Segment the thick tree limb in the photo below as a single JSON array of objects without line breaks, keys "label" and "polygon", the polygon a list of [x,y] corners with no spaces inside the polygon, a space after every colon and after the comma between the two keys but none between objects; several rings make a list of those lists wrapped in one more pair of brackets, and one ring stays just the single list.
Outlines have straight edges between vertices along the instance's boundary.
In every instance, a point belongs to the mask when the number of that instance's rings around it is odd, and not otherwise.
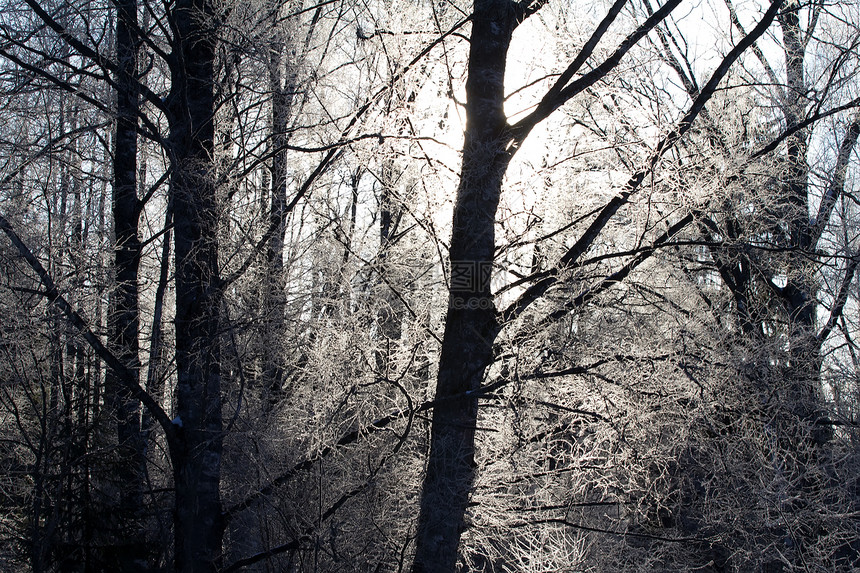
[{"label": "thick tree limb", "polygon": [[822,345],[832,331],[838,321],[842,316],[858,265],[860,262],[860,257],[855,256],[850,259],[844,272],[838,293],[831,309],[829,318],[824,326],[817,336],[818,344]]},{"label": "thick tree limb", "polygon": [[840,145],[837,157],[836,164],[833,169],[833,177],[820,202],[816,218],[808,231],[804,241],[807,247],[812,247],[817,244],[829,220],[833,210],[844,190],[848,164],[854,147],[860,135],[860,117],[855,117],[848,129]]},{"label": "thick tree limb", "polygon": [[623,205],[627,203],[632,195],[636,193],[648,174],[652,173],[663,155],[686,134],[738,57],[768,29],[776,16],[784,0],[775,0],[756,27],[725,56],[687,112],[674,129],[661,140],[647,164],[630,178],[622,191],[605,205],[577,242],[564,254],[549,276],[540,280],[527,289],[502,315],[507,318],[513,318],[520,315],[529,306],[545,294],[559,279],[563,272],[573,267],[582,255],[591,247],[606,225]]},{"label": "thick tree limb", "polygon": [[616,0],[609,12],[575,59],[542,99],[535,110],[510,128],[513,150],[517,149],[536,125],[547,118],[568,101],[604,77],[619,64],[624,55],[643,37],[665,18],[680,4],[682,0],[670,0],[652,15],[624,40],[613,53],[601,64],[568,85],[569,81],[587,60],[626,2],[622,0]]}]

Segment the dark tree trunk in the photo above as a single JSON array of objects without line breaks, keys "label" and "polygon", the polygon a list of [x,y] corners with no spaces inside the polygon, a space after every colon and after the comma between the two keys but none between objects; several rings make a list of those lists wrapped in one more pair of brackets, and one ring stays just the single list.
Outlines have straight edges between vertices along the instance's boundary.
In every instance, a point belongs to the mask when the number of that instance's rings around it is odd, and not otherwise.
[{"label": "dark tree trunk", "polygon": [[213,175],[214,131],[213,127],[214,95],[213,85],[216,23],[213,4],[206,0],[184,0],[177,2],[171,13],[175,33],[171,74],[172,86],[169,98],[170,149],[173,172],[171,185],[174,213],[176,312],[175,324],[177,384],[176,393],[176,437],[171,447],[175,486],[174,544],[176,570],[182,572],[215,571],[219,567],[223,529],[219,486],[223,439],[221,406],[219,328],[220,285],[218,254],[218,210]]},{"label": "dark tree trunk", "polygon": [[[118,70],[116,82],[117,113],[114,146],[114,163],[112,208],[115,234],[114,261],[115,287],[111,293],[108,323],[111,350],[126,366],[131,373],[138,375],[140,370],[138,277],[141,249],[138,231],[140,207],[137,195],[137,119],[139,108],[136,74],[139,40],[136,33],[137,19],[136,0],[123,0],[117,3],[116,33]],[[118,535],[107,559],[123,571],[148,571],[147,552],[141,519],[145,481],[145,443],[141,429],[139,404],[116,372],[108,368],[106,376],[106,396],[116,420],[119,459],[115,488],[120,496],[109,520]]]},{"label": "dark tree trunk", "polygon": [[417,573],[454,572],[461,533],[465,526],[465,514],[474,478],[474,442],[477,417],[477,398],[465,394],[480,387],[487,366],[491,363],[493,343],[499,329],[490,289],[491,266],[493,260],[495,215],[500,196],[502,179],[510,158],[506,148],[509,137],[503,108],[505,63],[513,30],[516,25],[513,4],[506,0],[480,0],[475,2],[467,84],[467,121],[460,182],[455,206],[450,250],[451,286],[436,392],[437,403],[433,414],[430,451],[422,494],[413,571]]},{"label": "dark tree trunk", "polygon": [[379,213],[380,229],[380,240],[377,258],[379,277],[378,284],[380,288],[378,296],[380,305],[376,314],[376,320],[380,342],[375,359],[378,371],[384,376],[389,376],[391,357],[396,350],[402,336],[403,303],[392,291],[390,284],[396,279],[391,276],[392,266],[389,260],[389,252],[397,239],[396,235],[403,208],[399,203],[395,191],[399,175],[393,159],[386,159],[383,164],[380,176]]},{"label": "dark tree trunk", "polygon": [[269,406],[280,402],[284,392],[283,345],[281,341],[284,333],[286,309],[285,282],[283,259],[287,213],[287,160],[288,126],[295,90],[295,75],[291,69],[292,61],[283,66],[287,43],[279,39],[272,48],[270,63],[270,82],[272,93],[272,144],[273,152],[271,174],[271,203],[269,211],[269,227],[276,229],[267,246],[264,290],[263,297],[263,311],[266,317],[262,339],[263,365],[263,384],[268,393]]},{"label": "dark tree trunk", "polygon": [[[500,199],[502,180],[512,157],[534,127],[575,96],[582,93],[616,67],[628,50],[677,7],[681,0],[669,0],[624,39],[610,57],[575,79],[626,2],[616,1],[583,48],[530,114],[513,125],[508,124],[503,110],[505,63],[515,26],[543,5],[542,1],[478,0],[474,1],[466,93],[466,128],[460,184],[455,204],[450,252],[451,284],[432,421],[430,453],[422,490],[413,573],[453,572],[456,566],[460,536],[466,526],[465,515],[474,479],[474,445],[478,411],[477,396],[469,394],[481,386],[485,370],[493,361],[493,344],[502,324],[490,291],[495,240],[494,236],[495,214]],[[571,267],[587,251],[619,208],[635,193],[651,168],[689,129],[738,55],[768,28],[779,7],[779,2],[772,5],[763,21],[729,53],[696,98],[677,128],[661,142],[649,165],[633,174],[624,190],[605,205],[579,239],[559,261],[557,269]],[[553,275],[537,281],[505,313],[506,319],[513,319],[559,280]]]},{"label": "dark tree trunk", "polygon": [[[784,324],[788,340],[787,352],[760,356],[763,374],[753,373],[753,380],[772,409],[767,430],[776,436],[780,458],[785,460],[781,475],[788,485],[782,499],[786,521],[794,524],[793,538],[783,549],[783,558],[802,565],[804,552],[813,547],[824,530],[816,506],[822,502],[822,485],[826,483],[827,445],[832,436],[821,389],[822,346],[833,324],[819,331],[817,246],[844,186],[844,170],[860,129],[854,121],[841,141],[832,179],[820,200],[816,217],[811,217],[810,170],[808,159],[811,132],[808,128],[798,130],[786,137],[779,179],[773,188],[776,216],[768,222],[767,233],[785,250],[775,260],[746,253],[736,261],[728,251],[714,255],[720,272],[736,301],[736,310],[747,344],[769,348],[768,324]],[[782,89],[780,109],[788,133],[806,120],[810,101],[804,69],[805,49],[804,35],[813,32],[801,30],[800,3],[794,0],[785,3],[777,18],[782,35],[786,83]],[[750,232],[733,218],[727,222],[728,239],[741,241]],[[760,289],[770,300],[754,296],[761,276],[771,283],[769,290]],[[843,285],[852,281],[856,266],[849,263],[843,271]],[[831,307],[831,322],[837,318],[842,309],[838,303]],[[773,364],[779,365],[775,374],[768,374]],[[777,528],[776,533],[785,537],[786,529]],[[774,286],[784,276],[785,287]]]},{"label": "dark tree trunk", "polygon": [[[816,284],[815,271],[806,256],[814,246],[810,232],[808,184],[809,170],[807,158],[810,130],[803,129],[787,138],[787,142],[780,201],[784,206],[788,228],[789,265],[791,269],[782,297],[788,314],[792,366],[790,370],[788,397],[789,407],[803,424],[814,424],[819,410],[820,360],[816,329]],[[807,99],[804,71],[804,47],[800,26],[799,3],[788,2],[779,17],[785,51],[786,84],[783,95],[782,110],[787,129],[795,128],[804,118]]]}]

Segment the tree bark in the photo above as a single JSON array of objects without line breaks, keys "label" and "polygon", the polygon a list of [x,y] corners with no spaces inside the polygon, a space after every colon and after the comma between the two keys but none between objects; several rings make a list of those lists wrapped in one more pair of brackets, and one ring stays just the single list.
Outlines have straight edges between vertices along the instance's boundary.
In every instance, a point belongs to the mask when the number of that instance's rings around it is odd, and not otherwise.
[{"label": "tree bark", "polygon": [[[817,295],[818,283],[814,266],[808,256],[816,246],[817,238],[812,235],[816,223],[810,223],[809,196],[809,168],[807,156],[809,147],[810,129],[802,129],[787,139],[784,176],[781,187],[783,201],[788,209],[787,219],[789,226],[788,248],[789,268],[786,286],[782,290],[782,297],[788,316],[791,364],[789,371],[788,405],[793,415],[810,428],[812,441],[819,446],[830,439],[829,428],[815,423],[822,415],[820,370],[822,363],[820,344],[817,335]],[[786,80],[783,97],[782,110],[787,129],[792,129],[804,119],[807,103],[806,82],[804,72],[805,49],[800,24],[800,3],[792,1],[787,3],[779,18],[784,44]]]},{"label": "tree bark", "polygon": [[221,408],[219,328],[220,283],[217,240],[218,210],[213,175],[214,127],[214,92],[213,87],[216,21],[213,4],[207,0],[182,0],[177,2],[171,13],[174,32],[171,72],[171,91],[168,99],[171,163],[173,170],[171,188],[174,210],[176,313],[175,323],[177,383],[176,394],[177,434],[171,449],[175,486],[174,541],[176,570],[182,572],[215,571],[219,567],[223,530],[219,487],[223,437]]},{"label": "tree bark", "polygon": [[[512,126],[508,124],[503,110],[505,62],[515,26],[543,5],[542,1],[476,0],[474,6],[466,91],[466,127],[460,183],[455,204],[450,252],[451,270],[450,293],[438,374],[428,462],[421,496],[413,573],[454,572],[461,533],[466,528],[465,515],[474,479],[474,446],[478,409],[477,397],[470,393],[480,388],[484,372],[493,360],[493,344],[505,320],[513,319],[559,280],[555,274],[538,279],[505,313],[497,313],[490,290],[495,239],[494,228],[503,177],[512,157],[534,127],[560,107],[608,74],[633,46],[679,5],[679,0],[669,0],[626,37],[607,59],[574,79],[625,4],[625,0],[617,0],[577,56],[542,99],[533,112]],[[727,54],[677,126],[659,143],[647,165],[631,177],[624,189],[602,208],[590,225],[558,263],[558,269],[569,268],[587,251],[620,207],[628,201],[660,159],[687,132],[737,58],[770,26],[782,1],[773,2],[758,25]],[[608,285],[618,281],[619,277],[607,277]]]},{"label": "tree bark", "polygon": [[492,362],[492,348],[499,326],[490,290],[491,267],[493,259],[495,214],[499,201],[503,176],[511,156],[506,149],[509,136],[503,108],[505,67],[508,49],[516,22],[514,4],[506,0],[477,0],[475,4],[467,80],[466,129],[460,183],[455,204],[450,252],[451,280],[449,299],[436,391],[437,404],[433,413],[430,450],[421,499],[413,573],[454,572],[461,534],[465,527],[465,514],[474,478],[474,444],[477,416],[477,398],[465,394],[480,387],[486,367]]},{"label": "tree bark", "polygon": [[[117,3],[116,34],[118,71],[116,75],[116,95],[117,113],[114,146],[112,210],[115,236],[114,257],[115,284],[111,295],[108,325],[112,352],[136,377],[140,372],[138,274],[142,247],[138,234],[140,206],[137,196],[137,118],[139,111],[139,100],[136,77],[139,40],[137,36],[137,0],[123,0]],[[142,434],[139,403],[114,370],[108,369],[106,375],[106,397],[116,418],[116,429],[120,456],[116,487],[119,491],[118,505],[111,520],[118,520],[111,526],[120,532],[111,550],[116,554],[107,558],[123,571],[148,571],[147,551],[141,518],[145,483],[145,441]]]},{"label": "tree bark", "polygon": [[[283,38],[283,32],[278,29],[276,39],[271,48],[269,77],[272,94],[271,114],[272,130],[271,144],[273,151],[271,173],[271,204],[269,210],[269,226],[276,230],[267,245],[263,306],[266,319],[262,338],[263,366],[263,383],[267,396],[268,406],[274,406],[283,398],[285,377],[282,337],[285,325],[286,303],[284,268],[283,260],[287,217],[287,190],[288,181],[287,162],[288,124],[291,114],[295,88],[295,73],[292,68],[295,62],[285,61],[287,43]],[[278,12],[275,8],[273,20],[277,21]]]}]

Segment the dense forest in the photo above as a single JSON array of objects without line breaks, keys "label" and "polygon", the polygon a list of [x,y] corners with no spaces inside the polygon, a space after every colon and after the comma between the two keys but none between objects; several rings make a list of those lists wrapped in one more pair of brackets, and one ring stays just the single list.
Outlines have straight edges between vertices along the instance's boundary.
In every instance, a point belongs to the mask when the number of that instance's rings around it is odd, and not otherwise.
[{"label": "dense forest", "polygon": [[603,0],[313,0],[2,0],[0,16],[0,570],[12,572],[570,572],[579,571],[828,572],[860,569],[860,93],[860,5],[854,0]]}]

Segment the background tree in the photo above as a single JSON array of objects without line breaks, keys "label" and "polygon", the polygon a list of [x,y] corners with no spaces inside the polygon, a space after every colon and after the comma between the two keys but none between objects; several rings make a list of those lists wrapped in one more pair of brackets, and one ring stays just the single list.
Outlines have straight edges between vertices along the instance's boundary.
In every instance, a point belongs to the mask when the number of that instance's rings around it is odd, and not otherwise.
[{"label": "background tree", "polygon": [[[5,546],[9,559],[38,570],[107,567],[194,570],[555,570],[841,568],[854,558],[853,420],[843,418],[854,382],[833,377],[835,364],[851,371],[853,260],[853,22],[833,8],[779,4],[701,7],[738,33],[714,32],[714,48],[694,52],[689,26],[703,27],[696,9],[629,1],[582,7],[543,2],[482,0],[473,5],[321,2],[125,4],[56,2],[3,11],[4,122],[17,130],[0,144],[3,288],[0,330],[21,334],[2,344],[3,526],[18,541]],[[805,92],[807,108],[783,94]],[[137,484],[122,493],[117,480]]]}]

